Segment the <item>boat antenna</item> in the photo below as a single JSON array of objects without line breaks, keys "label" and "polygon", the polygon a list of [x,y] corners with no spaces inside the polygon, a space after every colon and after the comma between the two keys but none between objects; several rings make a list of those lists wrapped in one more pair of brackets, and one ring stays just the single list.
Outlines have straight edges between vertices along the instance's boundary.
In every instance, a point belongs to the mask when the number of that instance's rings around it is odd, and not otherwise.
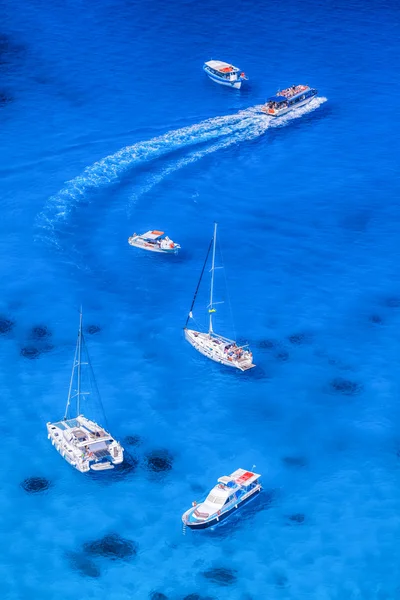
[{"label": "boat antenna", "polygon": [[203,266],[199,280],[197,286],[187,318],[184,329],[186,330],[189,319],[192,318],[192,312],[195,302],[200,285],[204,272],[208,259],[211,248],[213,241],[213,239],[211,239]]},{"label": "boat antenna", "polygon": [[213,307],[213,292],[214,282],[215,260],[216,242],[217,228],[217,224],[215,221],[214,225],[213,246],[212,258],[211,275],[210,295],[209,312],[209,335],[213,332],[212,320],[212,316],[215,311]]}]

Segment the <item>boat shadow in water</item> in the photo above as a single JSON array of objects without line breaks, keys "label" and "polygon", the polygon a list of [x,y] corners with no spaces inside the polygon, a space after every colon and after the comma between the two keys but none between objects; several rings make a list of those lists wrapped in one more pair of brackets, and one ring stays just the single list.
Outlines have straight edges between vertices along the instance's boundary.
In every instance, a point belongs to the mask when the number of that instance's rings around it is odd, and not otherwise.
[{"label": "boat shadow in water", "polygon": [[86,477],[103,485],[111,485],[116,482],[123,481],[133,476],[136,471],[140,460],[125,450],[124,453],[124,460],[120,465],[116,465],[113,469],[105,471],[106,472],[92,470],[85,474]]},{"label": "boat shadow in water", "polygon": [[255,518],[256,515],[261,512],[270,509],[277,499],[279,494],[279,489],[264,489],[259,493],[249,502],[226,519],[215,525],[206,529],[201,530],[201,534],[207,538],[211,535],[215,540],[215,537],[222,538],[230,537],[238,528],[248,525],[248,521]]}]

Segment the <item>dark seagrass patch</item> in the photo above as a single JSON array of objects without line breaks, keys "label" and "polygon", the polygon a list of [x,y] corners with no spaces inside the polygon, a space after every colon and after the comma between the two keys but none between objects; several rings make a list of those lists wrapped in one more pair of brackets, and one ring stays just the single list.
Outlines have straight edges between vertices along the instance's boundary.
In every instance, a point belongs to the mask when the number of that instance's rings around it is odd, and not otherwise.
[{"label": "dark seagrass patch", "polygon": [[363,386],[357,382],[347,379],[338,377],[333,379],[330,383],[330,387],[332,391],[338,394],[349,396],[355,396],[362,392]]},{"label": "dark seagrass patch", "polygon": [[26,346],[21,349],[20,354],[25,358],[32,360],[38,359],[41,353],[41,352],[37,347],[31,346]]},{"label": "dark seagrass patch", "polygon": [[94,335],[100,332],[101,331],[101,327],[99,325],[91,324],[93,325],[88,325],[85,329],[86,332],[90,335]]},{"label": "dark seagrass patch", "polygon": [[49,328],[45,325],[37,325],[31,328],[31,338],[35,340],[42,340],[51,337],[52,334]]},{"label": "dark seagrass patch", "polygon": [[305,515],[302,513],[295,513],[293,514],[288,516],[288,520],[294,523],[300,524],[305,522]]},{"label": "dark seagrass patch", "polygon": [[227,567],[221,566],[223,567],[216,567],[208,569],[201,574],[207,579],[222,586],[229,586],[235,584],[237,580],[237,575],[235,570]]},{"label": "dark seagrass patch", "polygon": [[28,493],[33,494],[43,492],[49,489],[51,485],[51,482],[45,478],[41,477],[31,477],[24,480],[21,484],[22,488]]},{"label": "dark seagrass patch", "polygon": [[173,456],[168,450],[164,449],[159,449],[149,452],[145,457],[145,462],[147,470],[156,473],[160,473],[167,472],[171,470],[173,465]]},{"label": "dark seagrass patch", "polygon": [[101,572],[99,568],[94,561],[81,552],[67,552],[65,556],[69,564],[71,569],[75,571],[82,576],[94,578],[98,578],[101,576]]},{"label": "dark seagrass patch", "polygon": [[293,468],[303,468],[307,466],[308,464],[308,460],[303,456],[286,456],[282,458],[282,462],[288,467]]},{"label": "dark seagrass patch", "polygon": [[122,443],[124,447],[127,446],[134,446],[134,447],[138,446],[142,444],[143,440],[139,435],[134,434],[132,435],[128,435],[123,438]]},{"label": "dark seagrass patch", "polygon": [[87,542],[83,544],[83,551],[90,555],[103,557],[112,560],[130,560],[136,556],[137,552],[137,546],[136,542],[123,537],[116,533],[110,533],[97,540]]},{"label": "dark seagrass patch", "polygon": [[11,332],[15,324],[14,320],[11,319],[3,316],[0,316],[0,335],[5,335]]}]

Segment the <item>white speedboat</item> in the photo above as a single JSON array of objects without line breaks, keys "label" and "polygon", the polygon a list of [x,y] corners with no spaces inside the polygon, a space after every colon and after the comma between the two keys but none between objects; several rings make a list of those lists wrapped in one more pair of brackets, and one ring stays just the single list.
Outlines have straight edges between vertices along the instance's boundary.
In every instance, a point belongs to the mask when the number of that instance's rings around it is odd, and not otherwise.
[{"label": "white speedboat", "polygon": [[[80,410],[82,397],[91,393],[82,391],[81,387],[82,373],[82,366],[87,366],[93,376],[90,361],[86,347],[82,329],[82,313],[81,311],[78,338],[75,353],[65,413],[63,419],[57,422],[47,422],[48,439],[65,460],[81,472],[108,470],[123,462],[123,448],[106,430],[95,422],[80,414]],[[71,418],[69,414],[72,400],[76,401],[76,416]],[[82,352],[86,355],[84,363],[82,361]],[[96,391],[98,386],[93,384]]]},{"label": "white speedboat", "polygon": [[[214,287],[215,257],[217,229],[217,225],[215,222],[214,227],[214,234],[209,246],[206,258],[187,319],[184,329],[185,338],[197,351],[214,361],[244,371],[256,367],[253,363],[253,356],[248,345],[238,345],[235,341],[215,333],[213,329],[213,316],[216,312],[215,305],[220,303],[214,301],[213,295]],[[196,298],[208,259],[212,247],[211,285],[210,288],[210,298],[208,306],[209,322],[209,327],[207,332],[203,332],[193,329],[187,327],[190,319],[194,320],[193,313]]]},{"label": "white speedboat", "polygon": [[205,499],[199,503],[193,502],[192,507],[185,512],[182,516],[182,520],[185,525],[193,529],[204,529],[217,524],[228,517],[246,503],[252,499],[260,492],[262,488],[259,482],[260,475],[253,472],[242,469],[238,469],[229,476],[224,476],[219,478],[217,483]]},{"label": "white speedboat", "polygon": [[210,79],[222,85],[235,88],[236,89],[240,89],[243,81],[248,80],[248,77],[237,67],[225,62],[217,60],[211,60],[204,63],[203,69]]},{"label": "white speedboat", "polygon": [[177,254],[180,248],[180,244],[173,242],[163,231],[154,230],[141,234],[134,233],[131,237],[128,238],[128,243],[133,246],[154,252],[172,254]]},{"label": "white speedboat", "polygon": [[294,85],[286,89],[277,92],[275,96],[271,97],[267,100],[266,104],[262,106],[261,111],[271,116],[277,117],[287,113],[292,110],[307,104],[318,94],[318,90],[311,88],[307,85]]}]

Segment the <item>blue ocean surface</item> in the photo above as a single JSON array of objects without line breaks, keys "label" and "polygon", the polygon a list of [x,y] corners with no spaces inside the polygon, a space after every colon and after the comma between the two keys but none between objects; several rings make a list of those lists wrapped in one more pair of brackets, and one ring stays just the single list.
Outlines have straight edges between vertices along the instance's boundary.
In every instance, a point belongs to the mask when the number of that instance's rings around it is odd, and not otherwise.
[{"label": "blue ocean surface", "polygon": [[[228,2],[104,0],[97,2],[1,1],[0,55],[1,217],[0,375],[2,451],[0,589],[1,599],[213,600],[390,600],[399,598],[400,457],[399,108],[399,4],[391,0]],[[124,471],[83,476],[64,462],[46,438],[46,422],[63,418],[81,303],[87,328],[86,339],[111,432],[124,445],[128,459]],[[182,331],[216,220],[219,224],[216,283],[215,331],[250,343],[257,368],[243,374],[201,357],[184,339]],[[196,500],[201,500],[221,475],[253,467],[262,474],[263,494],[218,528],[201,532],[182,531],[181,514]],[[277,90],[294,83],[307,83],[319,90],[319,99],[275,122],[255,109]],[[173,257],[143,252],[128,245],[127,236],[155,228],[165,230],[183,249]],[[202,72],[203,62],[212,58],[230,61],[246,72],[250,79],[240,92],[214,84]],[[208,271],[194,313],[200,322],[207,315]],[[97,408],[88,400],[84,414],[95,417]]]}]

